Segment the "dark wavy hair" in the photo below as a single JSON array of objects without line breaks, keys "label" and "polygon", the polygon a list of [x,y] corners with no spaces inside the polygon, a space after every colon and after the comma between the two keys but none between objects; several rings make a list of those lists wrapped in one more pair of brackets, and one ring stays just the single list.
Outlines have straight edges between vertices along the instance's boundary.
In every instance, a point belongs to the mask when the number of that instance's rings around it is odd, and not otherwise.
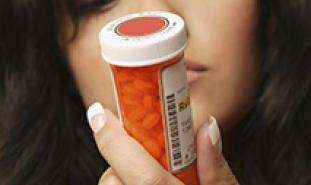
[{"label": "dark wavy hair", "polygon": [[[0,4],[0,185],[26,185],[45,184],[49,185],[72,184],[87,185],[96,184],[101,174],[108,166],[104,159],[100,155],[97,149],[85,117],[85,110],[72,78],[65,54],[59,42],[59,34],[64,26],[64,17],[69,15],[78,29],[79,16],[96,11],[103,11],[98,8],[107,5],[113,0],[99,0],[87,1],[86,5],[76,0],[2,0]],[[260,22],[258,30],[258,41],[260,56],[260,84],[255,101],[252,105],[251,110],[244,120],[239,147],[240,160],[232,165],[233,170],[242,185],[302,185],[311,184],[311,61],[311,1],[305,0],[258,0]],[[78,33],[76,28],[73,37]]]},{"label": "dark wavy hair", "polygon": [[59,42],[59,34],[64,28],[64,16],[70,16],[77,27],[79,17],[109,2],[110,1],[94,1],[85,5],[72,0],[5,0],[0,2],[0,185],[26,185],[44,184],[48,185],[65,184],[83,184],[87,185],[96,184],[100,175],[108,166],[99,153],[94,142],[91,131],[88,126],[82,102],[75,88],[67,62],[66,56]]},{"label": "dark wavy hair", "polygon": [[244,120],[243,129],[241,136],[239,164],[233,167],[241,184],[250,185],[311,185],[311,1],[307,0],[262,0],[258,1],[260,16],[258,34],[258,39],[260,55],[260,83],[256,99],[249,114]]}]

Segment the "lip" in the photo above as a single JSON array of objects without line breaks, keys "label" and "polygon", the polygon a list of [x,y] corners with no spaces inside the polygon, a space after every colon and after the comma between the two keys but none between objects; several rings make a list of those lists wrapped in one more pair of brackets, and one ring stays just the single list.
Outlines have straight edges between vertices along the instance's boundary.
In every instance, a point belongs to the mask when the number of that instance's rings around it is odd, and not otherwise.
[{"label": "lip", "polygon": [[186,61],[186,65],[187,75],[188,83],[190,84],[200,79],[204,74],[207,70],[207,68],[201,65],[191,62]]}]

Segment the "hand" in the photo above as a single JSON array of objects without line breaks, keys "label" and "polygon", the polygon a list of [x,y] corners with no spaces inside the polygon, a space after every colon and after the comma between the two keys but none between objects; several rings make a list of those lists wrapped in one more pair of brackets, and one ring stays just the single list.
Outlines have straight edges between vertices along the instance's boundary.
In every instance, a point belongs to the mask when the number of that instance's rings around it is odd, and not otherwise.
[{"label": "hand", "polygon": [[[111,167],[104,173],[99,181],[99,185],[184,185],[181,181],[164,169],[139,143],[127,134],[118,118],[113,113],[106,109],[103,109],[99,103],[95,103],[88,109],[88,117],[98,148],[102,155],[107,161]],[[221,154],[221,142],[219,130],[215,119],[210,119],[215,122],[204,124],[199,130],[197,136],[198,160],[197,158],[200,183],[202,185],[227,185],[238,184],[229,167]]]}]

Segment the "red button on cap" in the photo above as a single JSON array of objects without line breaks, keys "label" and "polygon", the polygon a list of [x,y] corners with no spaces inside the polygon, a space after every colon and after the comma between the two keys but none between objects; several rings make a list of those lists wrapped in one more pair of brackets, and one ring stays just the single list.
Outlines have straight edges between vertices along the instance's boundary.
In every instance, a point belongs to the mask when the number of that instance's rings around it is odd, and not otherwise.
[{"label": "red button on cap", "polygon": [[117,27],[117,33],[124,36],[145,36],[154,33],[158,32],[166,26],[166,20],[162,19],[164,18],[156,17],[139,17],[137,18],[131,19],[125,22],[124,22]]}]

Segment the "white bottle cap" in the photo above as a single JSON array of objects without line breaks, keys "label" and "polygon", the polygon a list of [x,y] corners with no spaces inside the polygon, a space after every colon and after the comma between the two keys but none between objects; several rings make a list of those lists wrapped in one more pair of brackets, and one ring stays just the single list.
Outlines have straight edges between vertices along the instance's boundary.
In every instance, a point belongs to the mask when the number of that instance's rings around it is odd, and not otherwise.
[{"label": "white bottle cap", "polygon": [[102,56],[105,61],[113,65],[128,67],[135,67],[152,65],[167,61],[181,53],[185,49],[187,40],[185,28],[183,19],[178,15],[166,12],[158,11],[153,11],[149,12],[145,12],[128,15],[120,18],[109,23],[102,28],[99,35],[100,39],[101,51]]}]

